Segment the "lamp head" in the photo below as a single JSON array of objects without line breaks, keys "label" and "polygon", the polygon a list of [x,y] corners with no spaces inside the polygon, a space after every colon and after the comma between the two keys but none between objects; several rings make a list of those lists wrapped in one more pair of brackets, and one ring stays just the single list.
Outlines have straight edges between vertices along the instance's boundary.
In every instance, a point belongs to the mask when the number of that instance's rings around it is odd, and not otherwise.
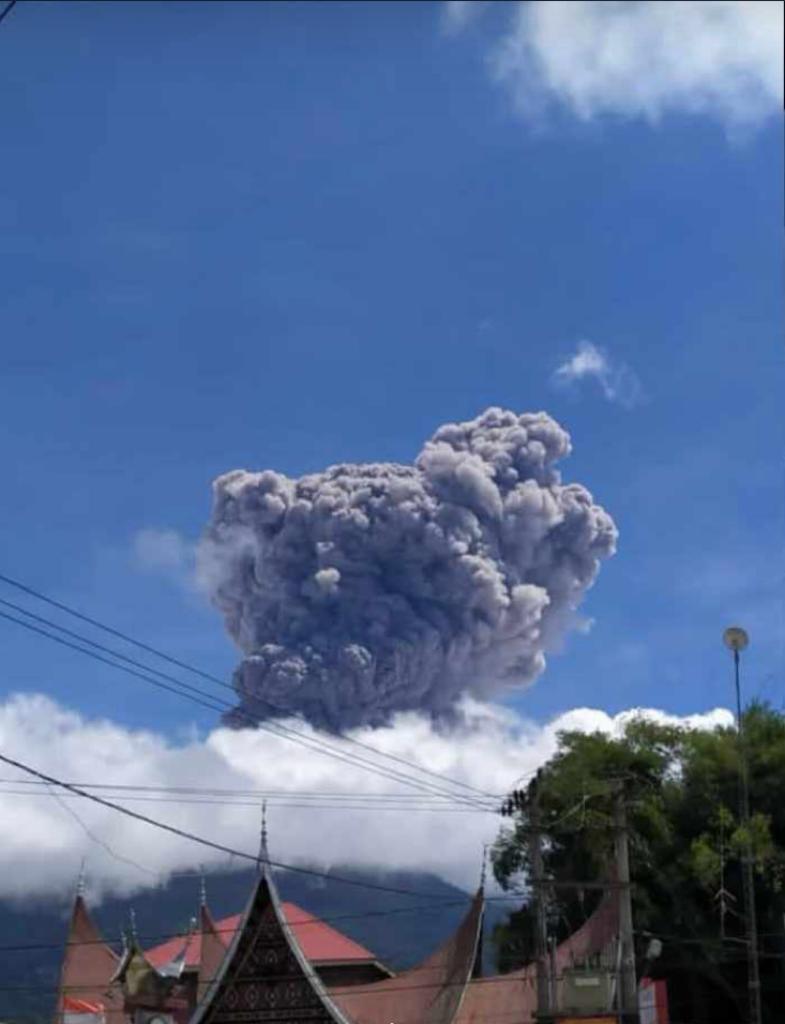
[{"label": "lamp head", "polygon": [[744,650],[748,645],[749,640],[748,635],[743,628],[736,626],[731,626],[726,629],[723,634],[723,640],[726,646],[732,651],[737,652]]},{"label": "lamp head", "polygon": [[646,960],[649,961],[655,960],[661,956],[663,948],[662,942],[657,938],[652,938],[649,943],[646,952]]}]

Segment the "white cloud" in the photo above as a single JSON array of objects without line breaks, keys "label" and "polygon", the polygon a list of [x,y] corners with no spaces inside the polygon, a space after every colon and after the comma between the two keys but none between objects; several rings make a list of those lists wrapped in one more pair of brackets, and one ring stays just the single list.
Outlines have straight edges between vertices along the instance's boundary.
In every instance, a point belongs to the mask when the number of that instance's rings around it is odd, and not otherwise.
[{"label": "white cloud", "polygon": [[[510,20],[489,57],[492,74],[509,89],[521,113],[536,117],[551,105],[560,105],[585,122],[602,114],[656,122],[669,112],[709,116],[723,123],[733,132],[754,126],[781,110],[783,91],[783,5],[777,0],[655,0],[635,2],[598,2],[591,0],[537,0],[512,5]],[[451,15],[453,28],[463,27],[471,18],[459,10]]]},{"label": "white cloud", "polygon": [[[279,791],[290,796],[270,800],[271,856],[284,862],[316,862],[324,866],[349,863],[431,871],[469,888],[476,880],[483,843],[495,838],[499,820],[494,814],[282,806],[305,802],[295,794],[319,791],[355,796],[403,791],[394,783],[262,731],[233,731],[222,728],[178,745],[160,734],[129,729],[109,721],[86,718],[39,694],[11,695],[0,707],[0,752],[67,781],[126,785]],[[94,896],[103,891],[127,892],[151,883],[150,873],[161,877],[202,864],[226,865],[226,857],[78,798],[29,795],[35,787],[6,781],[28,778],[4,765],[0,771],[0,816],[4,824],[0,856],[0,897],[71,892],[81,859],[86,856]],[[453,732],[436,731],[430,722],[414,714],[401,715],[388,729],[356,731],[353,736],[382,750],[495,794],[504,792],[514,780],[541,765],[555,751],[557,734],[562,728],[617,731],[634,711],[613,718],[600,710],[577,708],[542,726],[496,706],[468,703],[465,724]],[[244,807],[225,800],[214,804],[130,802],[129,807],[241,850],[255,852],[260,810],[251,799]],[[682,720],[705,728],[732,722],[730,713],[720,709]],[[352,756],[362,753],[347,740],[328,740]],[[660,712],[645,711],[656,720],[682,721]],[[314,731],[299,723],[299,731],[314,737]],[[102,843],[88,839],[85,828]]]},{"label": "white cloud", "polygon": [[209,558],[199,556],[199,544],[172,528],[147,527],[137,531],[132,538],[131,553],[132,563],[137,570],[162,577],[183,590],[190,596],[205,597],[207,593],[208,574],[211,569]]},{"label": "white cloud", "polygon": [[606,350],[588,341],[580,341],[574,353],[554,370],[552,381],[555,385],[570,386],[587,379],[596,381],[606,399],[628,408],[634,407],[641,400],[641,386],[637,375],[626,365],[612,361]]},{"label": "white cloud", "polygon": [[484,0],[446,0],[444,7],[444,24],[448,31],[460,31],[479,15],[489,4]]},{"label": "white cloud", "polygon": [[136,563],[145,570],[170,572],[178,574],[190,571],[194,556],[194,548],[183,536],[174,529],[160,528],[144,528],[135,534],[133,540],[133,550]]}]

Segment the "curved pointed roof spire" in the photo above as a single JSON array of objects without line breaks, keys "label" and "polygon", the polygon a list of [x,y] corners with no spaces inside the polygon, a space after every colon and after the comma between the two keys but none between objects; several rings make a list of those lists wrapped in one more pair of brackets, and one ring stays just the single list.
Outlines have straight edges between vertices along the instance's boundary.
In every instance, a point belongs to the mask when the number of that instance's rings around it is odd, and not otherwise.
[{"label": "curved pointed roof spire", "polygon": [[[451,937],[422,963],[394,977],[365,985],[333,987],[329,993],[348,1019],[357,1024],[388,1024],[392,1021],[405,1021],[414,1024],[455,1024],[466,992],[473,977],[479,975],[478,962],[481,957],[481,944],[484,898],[481,889],[474,897],[461,923]],[[494,1019],[489,1014],[483,1021]],[[478,1017],[472,1024],[480,1024]]]},{"label": "curved pointed roof spire", "polygon": [[111,982],[117,967],[118,957],[102,937],[90,915],[84,899],[84,862],[77,881],[77,886],[62,959],[57,1001],[56,1021],[61,1021],[70,1000],[76,1000],[102,1006],[108,1024],[124,1024],[122,1001],[118,992],[112,989]]},{"label": "curved pointed roof spire", "polygon": [[257,866],[258,870],[262,871],[262,866],[269,863],[268,839],[267,828],[267,800],[262,801],[261,823],[259,853],[257,859]]},{"label": "curved pointed roof spire", "polygon": [[85,875],[86,859],[83,857],[81,861],[76,887],[76,899],[84,899],[85,895],[86,881]]}]

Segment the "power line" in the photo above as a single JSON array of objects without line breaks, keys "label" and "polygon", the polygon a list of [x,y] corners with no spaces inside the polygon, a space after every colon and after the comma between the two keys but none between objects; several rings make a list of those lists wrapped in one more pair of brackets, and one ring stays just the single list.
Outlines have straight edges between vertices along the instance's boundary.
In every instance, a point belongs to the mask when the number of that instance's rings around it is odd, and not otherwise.
[{"label": "power line", "polygon": [[[433,900],[427,903],[360,913],[318,916],[313,915],[311,920],[295,920],[288,923],[295,928],[316,927],[324,923],[332,923],[349,920],[362,920],[373,917],[382,917],[407,913],[418,913],[452,907],[463,907],[473,898],[466,893],[459,898]],[[106,939],[92,939],[75,942],[8,944],[0,945],[0,953],[13,952],[30,952],[98,945],[111,945]],[[187,938],[186,934],[181,931],[175,932],[159,932],[143,934],[137,937],[145,943],[154,941],[159,945],[168,940]],[[517,900],[518,896],[484,896],[485,902],[495,902],[509,900]],[[221,927],[215,926],[213,930],[219,934],[234,934],[237,928]],[[200,877],[199,872],[189,873],[188,877]],[[325,875],[325,879],[332,880],[333,876]]]},{"label": "power line", "polygon": [[[465,906],[468,897],[434,901],[427,903],[360,913],[319,916],[313,916],[311,920],[298,920],[288,921],[289,925],[298,929],[308,927],[317,927],[325,923],[352,920],[362,920],[373,917],[382,917],[407,913],[419,913],[451,907]],[[104,946],[109,944],[106,940],[101,938],[74,942],[36,943],[0,945],[0,952],[31,952],[99,945]],[[159,945],[166,941],[187,938],[185,933],[179,931],[148,933],[138,936],[139,940],[145,943],[154,941]],[[220,927],[216,926],[212,929],[218,934],[233,935],[237,927]]]},{"label": "power line", "polygon": [[[311,799],[348,800],[364,799],[383,800],[421,804],[445,805],[445,799],[438,794],[383,792],[351,793],[343,791],[317,790],[246,789],[192,786],[179,786],[114,783],[91,783],[68,779],[71,784],[89,790],[102,790],[141,793],[195,795],[225,797],[252,797],[258,799],[276,797],[294,797]],[[19,785],[31,787],[42,787],[46,784],[34,779],[0,778],[0,785]]]},{"label": "power line", "polygon": [[[395,992],[456,988],[466,988],[469,984],[481,986],[504,984],[513,985],[529,982],[529,976],[521,977],[521,971],[516,971],[509,974],[477,978],[464,981],[423,982],[409,985],[396,986]],[[327,995],[345,997],[355,994],[387,994],[389,989],[372,987],[380,982],[366,984],[361,984],[330,988]],[[0,986],[0,991],[32,991],[56,993],[60,989],[43,989],[31,986]],[[302,975],[266,975],[263,981],[278,982],[300,980]],[[71,985],[63,987],[65,992],[96,989],[95,985]],[[562,974],[556,975],[554,980],[562,980],[568,975]],[[420,970],[415,967],[403,973],[407,973]],[[432,970],[443,970],[443,967],[436,967]]]},{"label": "power line", "polygon": [[[0,753],[0,761],[50,784],[58,786],[83,798],[158,829],[199,844],[208,848],[258,864],[258,854],[241,851],[190,832],[168,823],[159,821],[141,813],[113,802],[49,775],[21,762]],[[357,880],[291,865],[281,862],[269,860],[271,866],[296,873],[365,888],[407,896],[427,897],[426,893]]]},{"label": "power line", "polygon": [[[34,776],[47,784],[59,786],[69,792],[138,821],[209,848],[258,864],[258,854],[251,854],[213,841],[167,823],[155,819],[91,793],[0,753],[0,761],[19,770]],[[418,891],[359,881],[342,876],[296,866],[279,861],[267,860],[271,867],[326,880],[399,895],[427,897],[426,893]],[[517,895],[492,897],[489,899],[518,899]],[[466,900],[472,899],[467,893]]]},{"label": "power line", "polygon": [[[0,573],[0,581],[21,591],[99,629],[167,662],[192,673],[235,694],[234,687],[221,678],[174,657],[162,651],[48,596],[42,592],[4,574]],[[398,755],[382,751],[371,745],[350,736],[342,736],[343,740],[353,745],[419,772],[482,797],[496,799],[498,795],[489,793],[460,780],[456,780],[415,763]],[[51,621],[45,620],[23,608],[3,599],[2,603],[35,619],[46,622],[52,627],[66,634],[79,637],[82,642],[106,651],[102,646]],[[113,656],[137,665],[141,664],[109,648]],[[142,664],[145,671],[152,671],[169,679],[173,679],[148,665]],[[179,680],[173,680],[181,686],[189,686]],[[321,741],[325,749],[335,749]],[[293,730],[287,730],[299,736],[304,735]],[[255,724],[262,725],[257,717]]]},{"label": "power line", "polygon": [[[534,976],[528,970],[533,964],[528,964],[509,973],[465,980],[414,983],[409,985],[396,986],[395,991],[400,992],[455,988],[482,987],[502,985],[534,987]],[[355,994],[387,994],[389,991],[384,982],[373,982],[366,984],[348,985],[331,987],[328,991],[329,996],[349,997]],[[0,991],[34,991],[56,993],[57,989],[46,989],[30,986],[0,986]],[[302,975],[267,975],[265,981],[287,981],[300,979]],[[561,981],[573,976],[563,970],[553,975],[554,980]],[[77,991],[90,988],[94,991],[96,986],[76,986],[65,986],[65,991]],[[489,1017],[484,1014],[482,1020],[501,1019],[505,1014],[493,1014]],[[421,968],[415,967],[401,973],[398,978],[410,973],[419,972]],[[685,1000],[672,1005],[693,1005]],[[520,1010],[510,1011],[520,1020]],[[443,970],[437,967],[433,970]]]},{"label": "power line", "polygon": [[112,847],[99,837],[95,835],[77,813],[74,808],[69,806],[59,794],[49,786],[49,793],[39,795],[49,795],[56,800],[67,814],[75,820],[89,839],[108,853],[110,857],[119,862],[135,868],[140,871],[157,877],[157,872],[150,869],[129,858],[116,853]]},{"label": "power line", "polygon": [[[234,688],[223,679],[168,654],[79,611],[64,603],[57,601],[45,594],[0,572],[0,580],[34,597],[107,633],[125,641],[159,658],[229,690],[234,694]],[[357,746],[440,780],[445,781],[480,795],[496,798],[498,794],[488,793],[460,780],[456,780],[415,763],[401,756],[382,751],[353,737],[344,736],[342,738]]]},{"label": "power line", "polygon": [[[458,814],[482,814],[495,815],[495,811],[478,808],[457,806],[423,806],[385,803],[361,802],[354,803],[342,802],[335,803],[307,801],[301,802],[266,798],[269,805],[280,808],[307,809],[311,811],[333,810],[344,811],[384,811],[410,814],[416,812]],[[135,803],[170,804],[194,806],[247,807],[259,808],[259,801],[245,800],[227,800],[191,797],[122,796],[123,801]],[[50,793],[0,788],[0,795],[30,797],[41,797],[56,796],[62,801],[62,796]]]},{"label": "power line", "polygon": [[[1,598],[0,603],[11,607],[32,618],[128,663],[120,664],[98,653],[6,612],[0,611],[0,617],[32,632],[165,691],[170,692],[219,713],[233,706],[212,694],[95,642]],[[458,803],[482,806],[477,799],[441,789],[412,778],[403,773],[333,747],[316,737],[301,733],[279,723],[263,722],[241,708],[239,712],[250,724],[279,737],[286,738],[302,746],[356,767],[362,767],[386,778],[409,785],[426,793],[448,796]],[[129,665],[144,669],[142,673]],[[151,672],[162,679],[149,676]]]},{"label": "power line", "polygon": [[17,0],[9,0],[5,8],[0,13],[0,24],[8,16],[12,9],[16,6]]}]

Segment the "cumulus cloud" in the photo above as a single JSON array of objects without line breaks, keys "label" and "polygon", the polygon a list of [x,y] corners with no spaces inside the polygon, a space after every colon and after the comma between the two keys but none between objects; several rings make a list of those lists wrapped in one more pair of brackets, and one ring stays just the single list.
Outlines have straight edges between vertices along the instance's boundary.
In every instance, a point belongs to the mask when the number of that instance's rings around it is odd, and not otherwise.
[{"label": "cumulus cloud", "polygon": [[552,382],[558,386],[569,386],[588,380],[596,382],[605,398],[626,408],[632,408],[640,401],[642,392],[640,382],[636,374],[627,366],[612,360],[606,350],[586,340],[579,342],[574,352],[554,371]]},{"label": "cumulus cloud", "polygon": [[[233,732],[223,727],[179,745],[162,735],[82,716],[39,694],[13,695],[0,705],[0,751],[64,780],[139,787],[194,787],[283,793],[270,799],[271,856],[285,863],[310,863],[325,868],[344,864],[431,871],[467,889],[475,885],[482,845],[495,837],[499,820],[494,814],[462,810],[406,810],[357,807],[359,798],[382,793],[415,793],[410,789],[262,731]],[[86,856],[93,897],[110,892],[126,894],[179,871],[227,865],[226,857],[86,801],[65,795],[58,802],[47,790],[22,784],[29,777],[3,766],[0,805],[4,839],[0,847],[0,897],[15,898],[71,892],[82,858]],[[398,715],[390,726],[379,730],[357,729],[351,736],[384,751],[492,793],[504,793],[517,778],[535,770],[555,752],[558,732],[563,729],[618,732],[634,711],[612,717],[598,710],[579,707],[542,726],[500,708],[468,701],[462,727],[448,733],[435,729],[430,719],[413,713]],[[255,852],[259,826],[259,801],[228,797],[209,804],[190,803],[186,794],[167,803],[133,802],[126,791],[111,799],[187,830],[251,853]],[[730,712],[720,709],[681,720],[657,711],[638,712],[659,720],[710,728],[733,723]],[[353,807],[301,806],[303,791],[350,796]],[[358,752],[348,739],[329,738],[331,743],[353,758]],[[306,735],[319,738],[308,726],[297,726]]]},{"label": "cumulus cloud", "polygon": [[[488,60],[493,76],[509,89],[519,110],[526,115],[538,115],[554,104],[585,121],[604,115],[656,122],[668,113],[710,116],[735,131],[759,124],[781,110],[783,91],[783,6],[776,0],[652,0],[645,2],[597,2],[593,0],[537,0],[509,5],[510,17]],[[451,15],[453,28],[463,27],[472,17],[458,10]]]},{"label": "cumulus cloud", "polygon": [[388,464],[340,465],[294,480],[271,470],[229,472],[215,481],[213,518],[199,551],[199,574],[244,656],[234,676],[241,711],[228,719],[239,726],[251,719],[299,715],[319,727],[337,731],[361,725],[383,726],[396,711],[417,710],[448,721],[464,695],[483,698],[505,687],[528,684],[544,670],[546,654],[573,624],[575,610],[596,577],[601,561],[614,553],[617,534],[613,521],[582,484],[563,484],[556,464],[570,452],[570,436],[545,413],[516,414],[493,407],[474,420],[440,426],[411,465]]}]

